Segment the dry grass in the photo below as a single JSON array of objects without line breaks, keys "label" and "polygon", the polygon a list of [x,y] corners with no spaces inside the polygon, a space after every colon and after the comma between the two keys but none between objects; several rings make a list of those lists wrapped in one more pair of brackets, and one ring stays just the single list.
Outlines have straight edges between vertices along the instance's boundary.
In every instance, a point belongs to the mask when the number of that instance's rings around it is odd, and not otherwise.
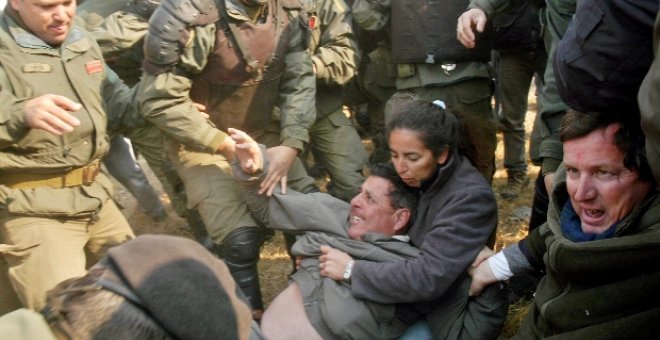
[{"label": "dry grass", "polygon": [[[261,251],[261,259],[259,263],[260,277],[264,301],[266,305],[272,301],[276,295],[286,287],[292,266],[285,248],[283,238],[279,232],[265,244]],[[531,208],[533,189],[533,182],[539,169],[530,163],[528,174],[532,183],[523,194],[514,200],[505,200],[498,198],[499,223],[496,245],[497,250],[516,242],[527,234],[527,219],[514,216],[515,211],[527,207]],[[134,198],[121,186],[117,184],[118,200],[123,207],[123,211],[137,234],[148,233],[159,233],[172,234],[192,238],[192,233],[186,226],[186,221],[178,217],[169,204],[168,195],[162,194],[161,199],[166,203],[169,215],[168,219],[160,223],[155,223],[138,209]],[[507,178],[506,173],[502,166],[503,154],[502,136],[498,133],[498,146],[496,154],[497,168],[493,181],[493,189],[496,193],[506,185]],[[526,306],[514,305],[510,307],[509,318],[500,338],[508,338],[515,333]],[[534,96],[530,95],[530,104],[526,122],[527,140],[530,132],[536,109],[536,104]],[[150,179],[157,189],[162,192],[160,185],[146,165],[140,160]],[[325,182],[321,180],[320,185],[324,186]],[[534,93],[533,88],[530,94]]]}]

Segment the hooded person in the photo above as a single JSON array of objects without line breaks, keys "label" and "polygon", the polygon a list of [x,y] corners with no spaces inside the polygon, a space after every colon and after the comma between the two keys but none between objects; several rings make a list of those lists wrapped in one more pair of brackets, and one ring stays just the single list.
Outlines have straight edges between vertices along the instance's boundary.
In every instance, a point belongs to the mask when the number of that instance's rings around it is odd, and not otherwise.
[{"label": "hooded person", "polygon": [[[179,237],[163,235],[143,235],[120,246],[111,249],[106,257],[96,265],[84,277],[65,280],[48,293],[47,304],[42,312],[43,316],[27,310],[20,310],[6,316],[12,321],[12,338],[30,338],[27,332],[46,328],[46,322],[56,338],[81,339],[103,338],[144,339],[261,339],[259,328],[251,319],[250,308],[224,263],[194,241]],[[0,318],[0,333],[4,333],[7,324]],[[31,320],[25,324],[16,320]]]}]

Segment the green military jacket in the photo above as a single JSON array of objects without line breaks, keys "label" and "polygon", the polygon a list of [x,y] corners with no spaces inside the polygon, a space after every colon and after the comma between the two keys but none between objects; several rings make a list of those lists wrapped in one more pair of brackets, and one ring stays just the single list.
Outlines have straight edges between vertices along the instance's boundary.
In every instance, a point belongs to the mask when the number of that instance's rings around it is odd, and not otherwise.
[{"label": "green military jacket", "polygon": [[317,83],[316,100],[317,120],[341,108],[343,101],[343,90],[342,86],[347,84],[356,74],[359,63],[359,51],[351,25],[352,19],[350,10],[343,0],[305,0],[304,2],[311,31],[310,37],[309,48],[314,66]]},{"label": "green military jacket", "polygon": [[[481,62],[461,62],[459,63],[446,65],[417,63],[412,64],[398,65],[398,75],[396,81],[396,86],[398,90],[403,90],[417,88],[434,85],[448,85],[472,78],[493,78],[493,73],[492,69],[487,63]],[[396,0],[355,0],[352,7],[356,23],[363,29],[374,31],[382,29],[389,29],[386,25],[389,21],[391,6],[391,1],[398,1]]]},{"label": "green military jacket", "polygon": [[[542,102],[541,115],[535,120],[534,133],[539,135],[540,140],[538,144],[533,144],[530,150],[530,155],[535,163],[542,161],[542,173],[555,172],[563,157],[563,147],[559,137],[561,121],[565,112],[568,108],[559,96],[552,66],[553,53],[562,37],[575,11],[576,5],[576,0],[548,0],[546,10],[540,19],[544,27],[545,43],[549,58],[544,77],[545,85],[539,97]],[[511,4],[511,0],[471,0],[469,8],[481,8],[489,18],[505,10]]]},{"label": "green military jacket", "polygon": [[[197,26],[192,28],[191,38],[182,50],[179,62],[174,71],[157,74],[145,73],[140,85],[142,111],[150,122],[154,124],[168,136],[194,150],[214,153],[227,135],[222,131],[218,130],[199,114],[189,97],[193,76],[204,70],[214,49],[216,37],[216,24],[214,23],[201,27]],[[307,23],[299,17],[300,11],[288,11],[292,30],[285,58],[286,67],[280,81],[279,91],[280,125],[280,136],[281,144],[302,150],[304,143],[309,141],[308,129],[316,119],[315,99],[315,80],[313,75],[311,58],[306,50],[307,34]],[[226,0],[227,14],[232,18],[238,20],[249,20],[242,4],[239,0]]]},{"label": "green military jacket", "polygon": [[[0,173],[63,173],[89,164],[102,158],[108,151],[108,130],[131,126],[137,126],[143,123],[137,114],[134,95],[105,64],[100,51],[94,40],[85,31],[74,26],[60,47],[53,48],[15,22],[5,12],[0,19],[0,114]],[[58,189],[43,187],[28,189],[12,189],[0,184],[0,209],[5,209],[14,214],[57,216],[73,216],[88,215],[99,210],[103,203],[111,198],[112,183],[102,174],[91,185]],[[65,96],[82,105],[82,109],[72,113],[82,123],[71,132],[58,136],[42,130],[29,128],[24,119],[23,107],[26,100],[45,94],[55,94]]]}]

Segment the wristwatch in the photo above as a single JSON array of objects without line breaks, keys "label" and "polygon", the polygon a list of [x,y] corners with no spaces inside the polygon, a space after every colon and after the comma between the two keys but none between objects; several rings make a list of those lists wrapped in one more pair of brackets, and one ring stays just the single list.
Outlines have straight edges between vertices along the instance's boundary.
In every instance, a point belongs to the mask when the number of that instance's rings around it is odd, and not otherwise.
[{"label": "wristwatch", "polygon": [[350,260],[347,264],[345,268],[344,272],[342,276],[345,281],[350,282],[351,275],[352,273],[352,269],[355,261],[354,260]]}]

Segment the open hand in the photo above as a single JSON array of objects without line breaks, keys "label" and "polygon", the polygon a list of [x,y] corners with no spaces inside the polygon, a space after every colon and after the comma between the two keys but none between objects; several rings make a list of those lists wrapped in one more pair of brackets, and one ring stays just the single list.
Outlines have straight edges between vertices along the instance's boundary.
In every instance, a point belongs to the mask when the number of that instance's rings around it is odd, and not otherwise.
[{"label": "open hand", "polygon": [[253,174],[263,169],[263,156],[258,144],[246,133],[240,130],[229,127],[228,131],[232,139],[235,143],[235,157],[237,157],[243,171],[249,174]]},{"label": "open hand", "polygon": [[271,196],[278,184],[280,184],[282,194],[286,194],[287,172],[291,167],[297,156],[298,152],[295,148],[284,146],[276,146],[267,149],[269,164],[268,174],[261,184],[258,194],[262,194],[266,193],[267,196]]},{"label": "open hand", "polygon": [[344,252],[326,245],[322,245],[320,248],[322,254],[319,258],[320,274],[323,276],[329,277],[337,281],[342,281],[344,272],[348,263],[353,259],[348,254]]},{"label": "open hand", "polygon": [[47,94],[26,101],[24,105],[24,117],[27,125],[34,129],[41,129],[57,135],[61,135],[73,131],[74,128],[80,125],[80,120],[70,113],[80,110],[83,106],[79,103],[77,103],[66,97],[52,94]]}]

